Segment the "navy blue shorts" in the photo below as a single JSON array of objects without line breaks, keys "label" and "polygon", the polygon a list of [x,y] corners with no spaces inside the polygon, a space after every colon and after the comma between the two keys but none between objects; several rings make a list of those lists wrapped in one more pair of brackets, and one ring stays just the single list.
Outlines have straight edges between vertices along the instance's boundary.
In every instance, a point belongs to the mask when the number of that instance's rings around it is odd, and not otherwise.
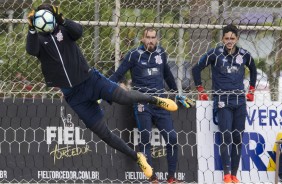
[{"label": "navy blue shorts", "polygon": [[111,81],[105,77],[100,73],[97,70],[93,69],[92,74],[89,78],[80,84],[71,88],[61,89],[64,94],[66,102],[70,105],[73,110],[77,113],[79,117],[85,124],[87,128],[91,128],[94,124],[102,119],[104,114],[100,106],[97,102],[97,100],[102,99],[107,100],[105,101],[112,102],[112,95],[114,91],[118,86],[117,83]]},{"label": "navy blue shorts", "polygon": [[246,103],[238,105],[225,105],[224,107],[220,108],[218,108],[217,116],[218,120],[218,126],[220,131],[223,132],[229,131],[230,132],[238,131],[242,133],[245,129],[245,123],[247,114]]}]

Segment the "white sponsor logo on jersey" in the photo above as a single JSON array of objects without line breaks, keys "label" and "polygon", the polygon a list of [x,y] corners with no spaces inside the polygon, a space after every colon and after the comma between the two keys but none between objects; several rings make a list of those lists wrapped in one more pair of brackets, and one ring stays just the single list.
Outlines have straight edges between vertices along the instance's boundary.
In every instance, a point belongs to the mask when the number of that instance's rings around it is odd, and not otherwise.
[{"label": "white sponsor logo on jersey", "polygon": [[144,110],[144,105],[142,104],[138,104],[138,112],[143,112]]},{"label": "white sponsor logo on jersey", "polygon": [[147,61],[141,60],[141,64],[143,65],[147,65]]},{"label": "white sponsor logo on jersey", "polygon": [[63,40],[63,35],[61,31],[61,30],[56,34],[55,38],[56,37],[59,42]]},{"label": "white sponsor logo on jersey", "polygon": [[236,59],[236,63],[240,65],[243,63],[243,59],[242,55],[237,55]]},{"label": "white sponsor logo on jersey", "polygon": [[225,107],[225,102],[218,102],[218,108],[222,108]]},{"label": "white sponsor logo on jersey", "polygon": [[162,64],[162,62],[163,64],[162,59],[160,55],[156,55],[158,56],[155,56],[156,63],[158,64]]}]

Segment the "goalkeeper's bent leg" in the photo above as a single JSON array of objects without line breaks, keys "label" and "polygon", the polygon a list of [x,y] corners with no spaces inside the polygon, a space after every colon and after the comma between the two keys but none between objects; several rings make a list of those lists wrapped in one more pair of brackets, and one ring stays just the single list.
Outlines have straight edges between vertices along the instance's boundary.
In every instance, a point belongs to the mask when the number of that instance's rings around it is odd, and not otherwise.
[{"label": "goalkeeper's bent leg", "polygon": [[133,150],[119,137],[110,131],[107,125],[101,119],[100,121],[95,123],[90,129],[93,132],[107,144],[113,148],[121,152],[130,157],[134,160],[137,161],[137,153]]},{"label": "goalkeeper's bent leg", "polygon": [[139,153],[136,152],[132,149],[120,138],[109,130],[107,126],[101,119],[100,121],[95,123],[90,129],[91,130],[100,138],[107,144],[113,148],[121,152],[130,157],[135,161],[136,161],[139,166],[142,170],[147,178],[149,178],[152,176],[153,172],[152,167],[147,163],[147,159],[146,158],[142,153],[138,152]]},{"label": "goalkeeper's bent leg", "polygon": [[175,111],[179,108],[178,107],[175,102],[169,99],[158,97],[153,97],[134,90],[128,91],[125,90],[120,87],[117,87],[114,91],[112,97],[112,101],[122,105],[130,105],[134,103],[147,103],[154,104],[157,106],[169,111]]},{"label": "goalkeeper's bent leg", "polygon": [[117,87],[113,93],[112,100],[117,103],[123,105],[130,105],[134,103],[150,103],[155,104],[157,103],[157,99],[151,96],[147,95],[144,94],[138,91],[133,90],[127,91],[120,87]]}]

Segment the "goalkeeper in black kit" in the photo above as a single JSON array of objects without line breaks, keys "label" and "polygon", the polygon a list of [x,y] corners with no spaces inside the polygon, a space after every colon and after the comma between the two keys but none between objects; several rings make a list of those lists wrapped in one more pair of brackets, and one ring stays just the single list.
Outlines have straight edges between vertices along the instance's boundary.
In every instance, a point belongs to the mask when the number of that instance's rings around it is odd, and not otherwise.
[{"label": "goalkeeper in black kit", "polygon": [[[99,99],[103,99],[109,102],[115,102],[119,104],[126,105],[132,104],[140,102],[153,104],[170,111],[176,111],[178,107],[175,102],[169,99],[145,95],[137,91],[125,91],[115,83],[106,78],[94,68],[90,68],[80,49],[75,41],[82,37],[83,30],[81,25],[69,19],[65,19],[59,11],[59,8],[48,4],[41,4],[35,11],[31,11],[28,16],[29,30],[27,37],[26,48],[27,53],[37,57],[41,64],[41,69],[48,87],[57,87],[61,89],[66,101],[70,106],[78,115],[80,119],[84,122],[86,126],[106,143],[113,148],[125,154],[137,162],[147,178],[151,177],[153,173],[151,166],[147,162],[146,157],[140,152],[136,152],[127,145],[124,141],[109,130],[106,124],[102,121],[103,113],[97,101]],[[51,32],[45,33],[37,32],[33,26],[34,12],[43,9],[48,10],[53,13],[56,19],[57,25]]]}]

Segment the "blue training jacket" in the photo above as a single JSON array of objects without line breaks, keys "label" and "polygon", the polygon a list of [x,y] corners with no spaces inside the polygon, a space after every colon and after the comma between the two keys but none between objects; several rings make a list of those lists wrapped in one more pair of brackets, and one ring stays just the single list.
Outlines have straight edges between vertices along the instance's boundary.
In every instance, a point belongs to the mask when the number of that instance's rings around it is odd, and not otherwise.
[{"label": "blue training jacket", "polygon": [[128,52],[117,70],[109,79],[115,82],[119,82],[123,77],[128,70],[130,70],[132,79],[132,84],[133,88],[142,92],[153,93],[160,93],[164,92],[165,85],[164,81],[166,82],[169,88],[176,91],[177,87],[174,78],[167,62],[167,56],[164,49],[158,45],[153,53],[146,50],[143,45],[133,49]]},{"label": "blue training jacket", "polygon": [[[255,87],[256,82],[257,74],[255,63],[249,52],[242,48],[237,47],[234,53],[230,55],[224,47],[225,46],[220,46],[210,50],[204,55],[200,59],[198,63],[193,67],[192,72],[195,84],[197,86],[202,84],[201,79],[201,71],[209,65],[211,65],[212,75],[212,88],[215,92],[236,91],[244,91],[244,82],[243,84],[245,73],[245,66],[249,67],[250,75],[250,85]],[[245,97],[243,94],[240,96]]]}]

